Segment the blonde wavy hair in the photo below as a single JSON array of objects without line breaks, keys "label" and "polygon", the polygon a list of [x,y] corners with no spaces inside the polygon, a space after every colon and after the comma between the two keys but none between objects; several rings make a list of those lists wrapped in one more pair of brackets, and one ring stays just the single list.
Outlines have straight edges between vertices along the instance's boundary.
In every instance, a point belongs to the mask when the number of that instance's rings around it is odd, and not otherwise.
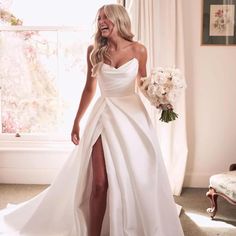
[{"label": "blonde wavy hair", "polygon": [[[118,35],[126,40],[130,41],[132,42],[134,36],[131,31],[131,23],[130,18],[126,10],[122,5],[116,4],[109,4],[101,7],[98,11],[97,16],[98,16],[100,11],[103,9],[106,16],[113,24],[117,27]],[[98,64],[100,64],[100,62],[104,62],[105,59],[111,62],[111,59],[108,50],[107,38],[103,37],[102,36],[99,28],[98,21],[97,23],[96,32],[94,38],[94,42],[93,49],[90,55],[90,59],[93,67],[93,74],[95,74],[97,70]]]}]

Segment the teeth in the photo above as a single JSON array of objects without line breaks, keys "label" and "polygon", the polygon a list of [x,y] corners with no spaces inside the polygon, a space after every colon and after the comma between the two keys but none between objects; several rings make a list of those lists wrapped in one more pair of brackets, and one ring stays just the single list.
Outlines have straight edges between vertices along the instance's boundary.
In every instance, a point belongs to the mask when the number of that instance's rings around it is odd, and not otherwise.
[{"label": "teeth", "polygon": [[107,29],[109,28],[107,26],[103,26],[99,28],[102,30]]}]

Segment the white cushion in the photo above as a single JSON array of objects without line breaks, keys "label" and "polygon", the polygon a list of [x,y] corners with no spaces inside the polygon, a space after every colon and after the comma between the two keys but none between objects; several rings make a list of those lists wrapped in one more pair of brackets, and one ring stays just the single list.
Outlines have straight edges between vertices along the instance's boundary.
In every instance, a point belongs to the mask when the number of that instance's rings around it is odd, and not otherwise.
[{"label": "white cushion", "polygon": [[216,191],[224,194],[234,201],[236,201],[236,170],[234,171],[230,171],[214,175],[210,177],[210,187],[214,188]]}]

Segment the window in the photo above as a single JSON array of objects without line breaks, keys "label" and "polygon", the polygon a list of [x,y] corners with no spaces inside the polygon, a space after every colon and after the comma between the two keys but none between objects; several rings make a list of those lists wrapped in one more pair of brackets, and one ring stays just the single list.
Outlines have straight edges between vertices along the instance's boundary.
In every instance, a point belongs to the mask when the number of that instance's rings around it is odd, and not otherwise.
[{"label": "window", "polygon": [[30,135],[35,137],[51,135],[55,137],[63,136],[69,138],[72,124],[86,78],[86,50],[91,40],[94,21],[97,9],[104,4],[115,2],[106,0],[97,1],[91,0],[79,5],[77,0],[57,1],[53,0],[49,1],[44,0],[40,1],[34,1],[22,0],[20,1],[3,1],[5,5],[5,11],[10,12],[16,17],[23,21],[23,25],[13,26],[9,26],[8,22],[1,20],[0,31],[0,80],[1,88],[0,92],[1,104],[0,102],[1,135],[10,135],[14,134],[14,136]]}]

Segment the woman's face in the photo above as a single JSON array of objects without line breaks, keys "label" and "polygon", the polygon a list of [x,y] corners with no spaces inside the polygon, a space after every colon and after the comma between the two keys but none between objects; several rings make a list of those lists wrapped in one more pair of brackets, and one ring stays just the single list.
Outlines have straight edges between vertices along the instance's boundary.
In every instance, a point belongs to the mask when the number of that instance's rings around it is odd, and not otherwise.
[{"label": "woman's face", "polygon": [[114,29],[115,28],[113,23],[108,19],[104,12],[104,9],[102,9],[99,11],[98,20],[98,27],[101,33],[102,37],[109,38],[111,35]]}]

